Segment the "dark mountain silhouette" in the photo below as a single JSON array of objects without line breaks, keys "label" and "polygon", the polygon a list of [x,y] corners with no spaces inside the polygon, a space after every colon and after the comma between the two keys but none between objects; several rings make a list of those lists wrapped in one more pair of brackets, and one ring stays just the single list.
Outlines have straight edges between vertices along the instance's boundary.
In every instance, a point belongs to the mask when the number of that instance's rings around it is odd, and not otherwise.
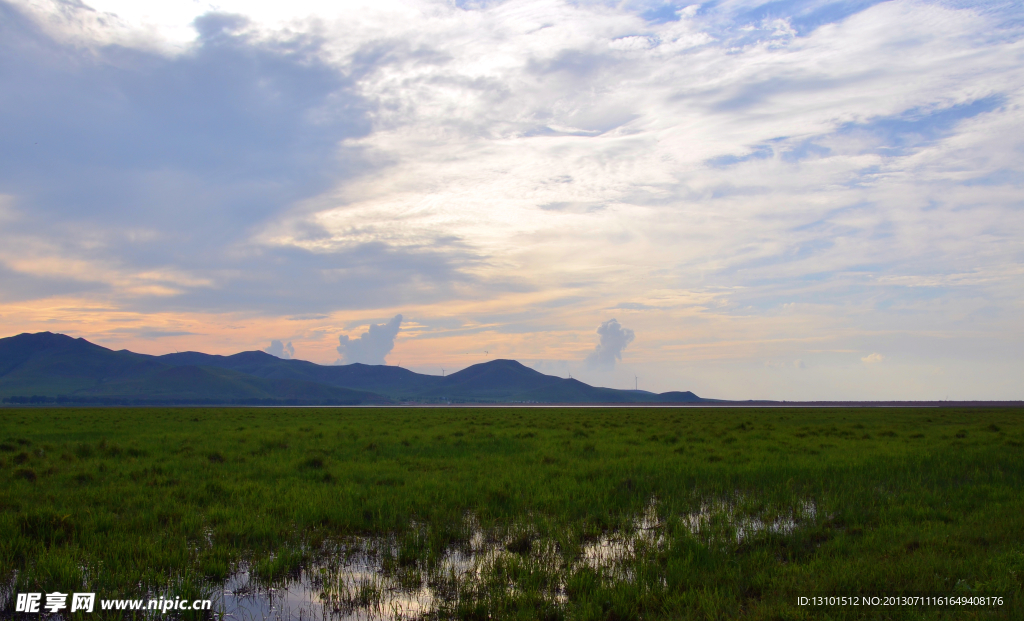
[{"label": "dark mountain silhouette", "polygon": [[440,384],[425,392],[425,396],[441,397],[462,396],[483,400],[508,400],[520,397],[535,390],[551,387],[565,381],[560,378],[546,375],[529,368],[514,360],[499,359],[472,366],[442,378]]},{"label": "dark mountain silhouette", "polygon": [[405,401],[436,403],[498,403],[521,402],[550,403],[688,403],[704,401],[690,392],[655,393],[594,387],[579,381],[546,375],[512,360],[496,360],[474,365],[445,377],[419,374],[396,366],[354,364],[328,367],[304,361],[279,359],[264,352],[252,351],[226,356],[189,352],[155,356],[110,350],[84,340],[46,332],[0,339],[0,396],[7,402],[113,403],[338,404],[381,404]]},{"label": "dark mountain silhouette", "polygon": [[18,392],[41,395],[66,394],[91,389],[104,382],[124,380],[157,371],[164,367],[150,357],[126,351],[113,351],[91,343],[83,339],[75,339],[64,335],[46,332],[35,334],[24,334],[0,340],[0,393],[10,394],[8,386],[17,387]]},{"label": "dark mountain silhouette", "polygon": [[211,355],[195,352],[178,353],[155,357],[160,361],[171,366],[191,365],[227,369],[266,379],[278,379],[299,380],[389,394],[412,393],[428,387],[443,378],[418,374],[403,368],[383,365],[367,365],[359,363],[339,366],[326,366],[298,360],[284,360],[261,351],[250,351],[228,356]]},{"label": "dark mountain silhouette", "polygon": [[190,364],[172,365],[161,362],[161,358],[127,351],[112,351],[84,340],[47,332],[0,339],[0,397],[46,397],[71,402],[97,403],[234,403],[354,404],[387,401],[374,393],[292,379],[264,378],[229,369]]}]

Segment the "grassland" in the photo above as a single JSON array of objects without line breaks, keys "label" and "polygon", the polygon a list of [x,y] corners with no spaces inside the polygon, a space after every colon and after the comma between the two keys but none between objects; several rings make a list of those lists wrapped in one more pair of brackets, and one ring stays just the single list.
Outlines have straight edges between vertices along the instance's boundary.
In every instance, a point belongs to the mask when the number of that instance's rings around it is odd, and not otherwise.
[{"label": "grassland", "polygon": [[[612,619],[1024,618],[1024,410],[1003,408],[869,409],[629,409],[256,409],[0,409],[0,573],[13,591],[96,591],[102,598],[162,593],[192,596],[210,592],[242,564],[266,585],[287,579],[354,537],[392,541],[381,566],[398,576],[431,577],[441,598],[432,614],[441,618]],[[1002,607],[799,607],[797,597],[831,595],[980,595],[1004,597]],[[447,552],[468,545],[481,532],[509,552],[469,578],[429,572]],[[638,539],[622,564],[604,568],[577,562],[591,544],[615,533],[632,533],[645,513],[657,524],[658,539]]]}]

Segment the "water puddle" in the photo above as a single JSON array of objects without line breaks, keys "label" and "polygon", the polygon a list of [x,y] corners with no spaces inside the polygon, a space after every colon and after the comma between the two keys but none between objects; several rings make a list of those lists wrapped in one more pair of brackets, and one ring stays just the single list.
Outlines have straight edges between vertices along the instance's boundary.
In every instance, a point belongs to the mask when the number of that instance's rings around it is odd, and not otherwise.
[{"label": "water puddle", "polygon": [[433,608],[432,593],[427,589],[394,584],[376,567],[369,563],[354,563],[347,566],[341,576],[326,574],[325,568],[317,567],[302,570],[300,576],[292,579],[277,587],[263,587],[251,578],[248,570],[238,571],[224,586],[222,593],[214,595],[214,610],[219,611],[218,618],[245,620],[333,620],[344,621],[388,619],[400,620],[421,618]]},{"label": "water puddle", "polygon": [[[461,597],[486,583],[494,584],[494,576],[506,576],[510,567],[542,572],[553,578],[543,598],[555,607],[566,603],[565,580],[574,572],[587,568],[609,581],[630,580],[636,559],[645,554],[664,550],[668,544],[667,519],[659,517],[657,501],[653,501],[624,529],[585,541],[571,551],[561,548],[556,542],[538,538],[525,531],[497,536],[474,527],[469,541],[432,559],[405,559],[395,538],[363,538],[350,540],[322,557],[330,561],[309,564],[296,575],[269,587],[257,580],[244,565],[214,595],[214,609],[223,619],[301,621],[414,621],[435,616],[439,609],[450,608]],[[786,535],[817,518],[817,505],[811,500],[779,512],[743,510],[743,498],[702,502],[696,510],[676,517],[675,522],[701,541],[737,544],[769,534]],[[509,580],[502,588],[514,590],[516,585]]]},{"label": "water puddle", "polygon": [[697,511],[685,514],[682,518],[689,531],[699,538],[705,540],[727,537],[730,531],[734,534],[733,541],[738,544],[764,534],[776,534],[787,535],[792,533],[802,524],[815,521],[817,514],[817,507],[815,501],[805,501],[783,513],[755,512],[745,512],[739,509],[742,499],[732,502],[722,501],[704,502]]}]

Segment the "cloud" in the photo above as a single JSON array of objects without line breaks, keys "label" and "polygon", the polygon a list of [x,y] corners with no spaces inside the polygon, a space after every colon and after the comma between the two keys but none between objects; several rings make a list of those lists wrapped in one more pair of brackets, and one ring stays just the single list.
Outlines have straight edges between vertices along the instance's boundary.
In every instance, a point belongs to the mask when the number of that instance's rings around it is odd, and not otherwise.
[{"label": "cloud", "polygon": [[283,345],[281,341],[277,340],[272,340],[271,345],[263,351],[277,357],[288,360],[294,357],[295,350],[291,342],[288,342],[287,345]]},{"label": "cloud", "polygon": [[385,324],[371,324],[367,332],[363,333],[358,339],[351,339],[346,335],[340,335],[337,351],[342,357],[337,363],[360,363],[374,365],[385,365],[385,358],[392,350],[403,319],[400,313]]},{"label": "cloud", "polygon": [[600,342],[586,360],[588,367],[598,370],[609,371],[613,370],[617,360],[621,360],[621,355],[626,346],[635,339],[634,330],[622,328],[616,319],[610,319],[600,325],[597,332],[600,336]]},{"label": "cloud", "polygon": [[609,310],[656,310],[661,307],[640,303],[625,302],[609,308]]},{"label": "cloud", "polygon": [[873,364],[881,362],[885,358],[882,354],[876,353],[872,353],[860,359],[866,364]]},{"label": "cloud", "polygon": [[171,330],[141,326],[137,328],[127,328],[110,330],[110,334],[126,334],[149,340],[162,338],[186,336],[196,336],[194,332],[178,330]]},{"label": "cloud", "polygon": [[[4,99],[0,180],[6,213],[18,215],[0,238],[0,279],[6,300],[63,293],[106,295],[133,309],[226,312],[256,308],[272,315],[389,307],[569,286],[584,272],[592,280],[574,296],[581,307],[607,290],[630,295],[630,267],[671,266],[655,286],[676,289],[703,286],[742,287],[723,310],[813,298],[838,303],[860,294],[841,280],[870,261],[883,266],[877,276],[896,279],[972,261],[976,269],[1013,260],[1013,247],[1003,243],[978,254],[966,240],[1004,221],[1007,240],[1017,232],[1011,195],[1020,178],[1010,127],[1018,126],[1021,73],[1010,37],[986,37],[1007,14],[922,3],[725,2],[698,11],[662,5],[618,8],[543,0],[513,19],[502,3],[466,9],[405,0],[402,11],[367,5],[360,21],[226,1],[221,12],[181,16],[167,7],[137,12],[120,5],[116,16],[69,5],[50,15],[34,3],[0,3],[0,56],[8,60],[7,87],[20,95]],[[612,268],[595,277],[585,257],[593,244],[604,244]],[[970,199],[960,170],[995,184]],[[138,274],[157,270],[183,277],[138,285]],[[73,262],[83,269],[42,271],[39,266]],[[914,243],[892,245],[882,238],[914,238]],[[929,257],[925,248],[956,247]]]},{"label": "cloud", "polygon": [[[89,292],[112,296],[131,309],[221,312],[256,308],[265,313],[328,312],[339,308],[387,305],[408,298],[452,297],[455,288],[474,279],[460,273],[462,264],[472,264],[478,257],[449,232],[401,246],[377,234],[377,223],[366,222],[340,239],[332,239],[303,205],[375,167],[362,148],[344,143],[370,132],[369,107],[351,74],[331,61],[324,38],[299,29],[267,34],[245,17],[212,12],[194,20],[194,40],[170,53],[138,45],[112,45],[52,31],[49,26],[66,18],[70,26],[93,17],[91,10],[66,4],[63,16],[34,21],[28,8],[0,2],[0,64],[15,68],[4,75],[6,87],[20,96],[0,99],[0,114],[17,122],[0,126],[0,141],[12,148],[0,150],[0,207],[5,225],[0,233],[0,281],[0,300]],[[177,274],[139,286],[140,274]],[[359,291],[357,296],[338,296],[338,290]]]}]

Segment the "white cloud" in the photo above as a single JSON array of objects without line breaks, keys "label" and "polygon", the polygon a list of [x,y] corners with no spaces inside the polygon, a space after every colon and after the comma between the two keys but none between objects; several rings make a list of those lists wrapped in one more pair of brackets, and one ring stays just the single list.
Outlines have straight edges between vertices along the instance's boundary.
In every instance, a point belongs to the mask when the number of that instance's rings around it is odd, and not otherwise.
[{"label": "white cloud", "polygon": [[588,368],[604,371],[610,371],[614,369],[617,360],[621,360],[623,351],[635,338],[634,330],[623,328],[616,319],[611,319],[602,323],[596,331],[600,336],[600,342],[588,356],[586,360]]},{"label": "white cloud", "polygon": [[881,362],[886,358],[882,354],[876,353],[872,353],[860,359],[866,364],[875,364]]},{"label": "white cloud", "polygon": [[279,340],[272,340],[271,345],[263,351],[265,352],[282,359],[292,359],[295,353],[295,349],[290,341],[285,345]]},{"label": "white cloud", "polygon": [[370,324],[368,331],[362,334],[355,340],[346,335],[340,335],[337,351],[342,357],[337,363],[359,363],[375,365],[384,365],[386,357],[392,350],[403,319],[400,313],[385,324]]}]

